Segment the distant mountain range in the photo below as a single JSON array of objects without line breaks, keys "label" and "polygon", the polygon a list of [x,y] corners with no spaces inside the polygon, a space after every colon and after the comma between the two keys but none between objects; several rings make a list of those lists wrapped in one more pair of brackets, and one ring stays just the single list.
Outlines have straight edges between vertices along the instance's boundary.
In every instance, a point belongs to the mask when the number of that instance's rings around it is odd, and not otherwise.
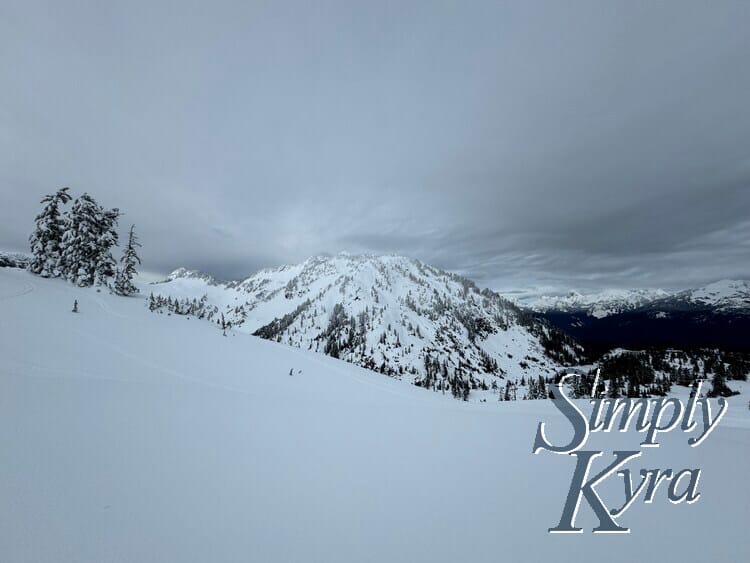
[{"label": "distant mountain range", "polygon": [[684,307],[708,307],[729,312],[744,311],[750,313],[750,282],[741,280],[721,280],[697,289],[690,289],[677,292],[669,292],[662,289],[612,289],[589,293],[570,292],[564,295],[547,295],[515,300],[519,305],[539,312],[555,311],[584,312],[592,316],[600,318],[637,309],[645,306],[679,302]]},{"label": "distant mountain range", "polygon": [[583,312],[597,318],[601,318],[635,309],[656,300],[669,297],[670,293],[660,289],[640,289],[632,290],[612,289],[593,293],[580,293],[576,291],[571,291],[564,295],[545,295],[523,300],[518,300],[519,305],[530,309],[536,312],[558,311],[573,312]]},{"label": "distant mountain range", "polygon": [[578,339],[588,348],[601,351],[614,347],[715,347],[729,350],[750,351],[750,283],[742,280],[721,280],[703,287],[670,293],[662,290],[613,290],[584,294],[574,292],[561,296],[544,296],[525,301],[521,304]]}]

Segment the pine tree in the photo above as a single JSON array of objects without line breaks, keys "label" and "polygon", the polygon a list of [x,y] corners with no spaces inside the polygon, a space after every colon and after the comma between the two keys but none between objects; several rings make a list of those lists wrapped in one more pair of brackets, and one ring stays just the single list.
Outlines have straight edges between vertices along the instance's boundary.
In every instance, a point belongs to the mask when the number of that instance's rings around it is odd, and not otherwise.
[{"label": "pine tree", "polygon": [[136,265],[141,263],[140,259],[137,254],[136,248],[141,246],[134,232],[134,225],[132,225],[129,232],[128,243],[123,253],[120,266],[116,274],[114,284],[114,291],[119,295],[128,296],[139,292],[138,288],[132,283],[133,278],[136,273]]},{"label": "pine tree", "polygon": [[100,244],[101,224],[102,218],[99,206],[92,197],[85,193],[76,199],[69,213],[65,232],[62,239],[62,249],[60,263],[60,270],[67,280],[82,286],[90,286],[95,282],[97,266],[100,260]]},{"label": "pine tree", "polygon": [[69,202],[72,197],[67,193],[70,188],[64,187],[55,194],[45,196],[41,201],[45,206],[35,220],[36,227],[29,240],[32,256],[28,266],[28,270],[44,277],[56,277],[60,275],[59,264],[61,249],[61,245],[65,229],[65,222],[60,213],[60,205]]},{"label": "pine tree", "polygon": [[116,275],[116,262],[112,255],[112,247],[117,246],[119,237],[116,230],[118,219],[120,215],[119,209],[115,208],[110,210],[105,210],[100,207],[99,212],[100,219],[98,224],[99,230],[99,234],[94,279],[95,285],[107,285],[108,279]]},{"label": "pine tree", "polygon": [[710,397],[728,396],[732,393],[727,386],[725,381],[724,370],[717,368],[713,375],[712,382],[712,388],[708,395]]}]

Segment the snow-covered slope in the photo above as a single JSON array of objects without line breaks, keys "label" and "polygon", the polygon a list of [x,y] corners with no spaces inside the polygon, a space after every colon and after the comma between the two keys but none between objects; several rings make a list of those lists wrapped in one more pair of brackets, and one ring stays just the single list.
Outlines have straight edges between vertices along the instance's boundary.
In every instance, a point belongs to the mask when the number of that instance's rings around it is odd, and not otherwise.
[{"label": "snow-covered slope", "polygon": [[[512,304],[493,292],[480,290],[470,281],[405,257],[339,255],[334,257],[317,256],[297,265],[262,271],[242,281],[222,283],[203,273],[182,269],[175,271],[163,282],[149,288],[156,296],[196,299],[205,295],[208,306],[216,306],[237,330],[305,349],[317,351],[394,376],[403,377],[424,386],[437,389],[463,381],[473,389],[509,373],[521,376],[551,376],[563,366],[578,363],[582,351],[573,340],[548,325],[525,314]],[[216,313],[211,320],[219,321]]]},{"label": "snow-covered slope", "polygon": [[636,309],[652,302],[669,296],[669,292],[659,289],[609,289],[591,293],[580,293],[576,291],[571,291],[565,295],[545,295],[522,301],[518,304],[538,312],[556,311],[569,312],[584,312],[596,318],[600,318]]},{"label": "snow-covered slope", "polygon": [[[670,505],[663,487],[652,504],[637,503],[619,520],[633,529],[630,535],[592,535],[596,519],[584,501],[577,519],[585,533],[566,537],[546,533],[558,521],[575,462],[571,456],[530,453],[538,421],[549,421],[551,439],[566,439],[569,427],[548,401],[462,403],[321,355],[232,332],[226,338],[211,325],[186,317],[149,314],[144,297],[122,298],[9,269],[0,269],[0,560],[11,562],[58,563],[316,562],[404,562],[591,561],[626,562],[667,558],[683,561],[747,561],[750,555],[746,534],[750,489],[745,486],[750,438],[745,400],[733,404],[728,415],[701,448],[688,448],[683,432],[660,434],[661,447],[647,451],[630,469],[702,467],[698,503]],[[612,449],[636,449],[644,434],[593,434],[589,448],[606,450],[601,467],[610,462]],[[622,480],[614,475],[596,490],[612,507],[623,500]],[[77,299],[80,313],[70,312]]]}]

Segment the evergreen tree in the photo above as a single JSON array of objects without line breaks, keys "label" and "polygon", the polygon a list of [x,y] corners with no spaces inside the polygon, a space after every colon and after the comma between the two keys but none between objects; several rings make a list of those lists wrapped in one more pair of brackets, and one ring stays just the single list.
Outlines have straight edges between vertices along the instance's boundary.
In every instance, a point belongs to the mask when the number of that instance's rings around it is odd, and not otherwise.
[{"label": "evergreen tree", "polygon": [[727,386],[725,381],[724,370],[722,369],[716,369],[713,376],[712,381],[712,388],[708,395],[710,397],[728,396],[732,394],[730,389]]},{"label": "evergreen tree", "polygon": [[60,263],[60,270],[67,280],[82,286],[105,285],[110,277],[115,276],[115,261],[111,253],[112,247],[118,244],[118,236],[116,231],[117,221],[120,214],[118,209],[104,210],[89,194],[85,193],[76,199],[67,217],[66,229],[63,236]]},{"label": "evergreen tree", "polygon": [[511,395],[511,382],[507,380],[506,384],[503,399],[504,401],[508,401],[512,400]]},{"label": "evergreen tree", "polygon": [[119,209],[115,208],[110,210],[105,210],[100,207],[99,212],[100,219],[98,223],[99,233],[94,279],[94,283],[99,286],[107,284],[108,279],[116,275],[116,262],[112,255],[112,247],[117,246],[119,237],[116,230],[118,219],[120,215]]},{"label": "evergreen tree", "polygon": [[[536,384],[535,380],[530,377],[528,383],[528,388],[524,398],[528,399],[533,400],[537,399],[537,393]],[[523,377],[522,380],[523,382]]]},{"label": "evergreen tree", "polygon": [[136,248],[141,246],[134,232],[134,225],[132,225],[129,232],[128,243],[123,253],[120,266],[116,274],[114,284],[114,289],[115,293],[125,296],[133,295],[139,291],[132,283],[133,278],[136,273],[136,265],[141,263],[139,256],[137,255]]},{"label": "evergreen tree", "polygon": [[61,246],[66,223],[60,213],[60,205],[69,202],[72,197],[67,193],[70,188],[64,187],[55,194],[45,196],[41,201],[45,206],[35,220],[36,227],[29,240],[32,256],[28,266],[30,272],[46,277],[56,277],[60,275],[59,266]]},{"label": "evergreen tree", "polygon": [[100,259],[100,247],[99,240],[102,218],[99,207],[92,197],[85,193],[76,199],[69,213],[65,232],[63,236],[60,270],[67,280],[82,286],[90,286],[95,282],[97,266]]}]

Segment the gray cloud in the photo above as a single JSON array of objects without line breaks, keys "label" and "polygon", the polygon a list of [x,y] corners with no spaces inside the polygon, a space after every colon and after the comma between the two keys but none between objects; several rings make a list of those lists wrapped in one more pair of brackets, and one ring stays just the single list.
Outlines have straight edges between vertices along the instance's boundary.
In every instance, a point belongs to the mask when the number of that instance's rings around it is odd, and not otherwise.
[{"label": "gray cloud", "polygon": [[250,2],[38,3],[3,2],[0,17],[0,247],[23,248],[40,196],[63,185],[94,194],[103,204],[120,207],[141,230],[146,267],[164,271],[183,265],[202,268],[222,277],[239,277],[265,266],[301,260],[311,254],[344,250],[404,253],[471,276],[490,286],[684,286],[725,276],[750,277],[750,144],[749,4],[690,2],[641,3],[351,2]]}]

